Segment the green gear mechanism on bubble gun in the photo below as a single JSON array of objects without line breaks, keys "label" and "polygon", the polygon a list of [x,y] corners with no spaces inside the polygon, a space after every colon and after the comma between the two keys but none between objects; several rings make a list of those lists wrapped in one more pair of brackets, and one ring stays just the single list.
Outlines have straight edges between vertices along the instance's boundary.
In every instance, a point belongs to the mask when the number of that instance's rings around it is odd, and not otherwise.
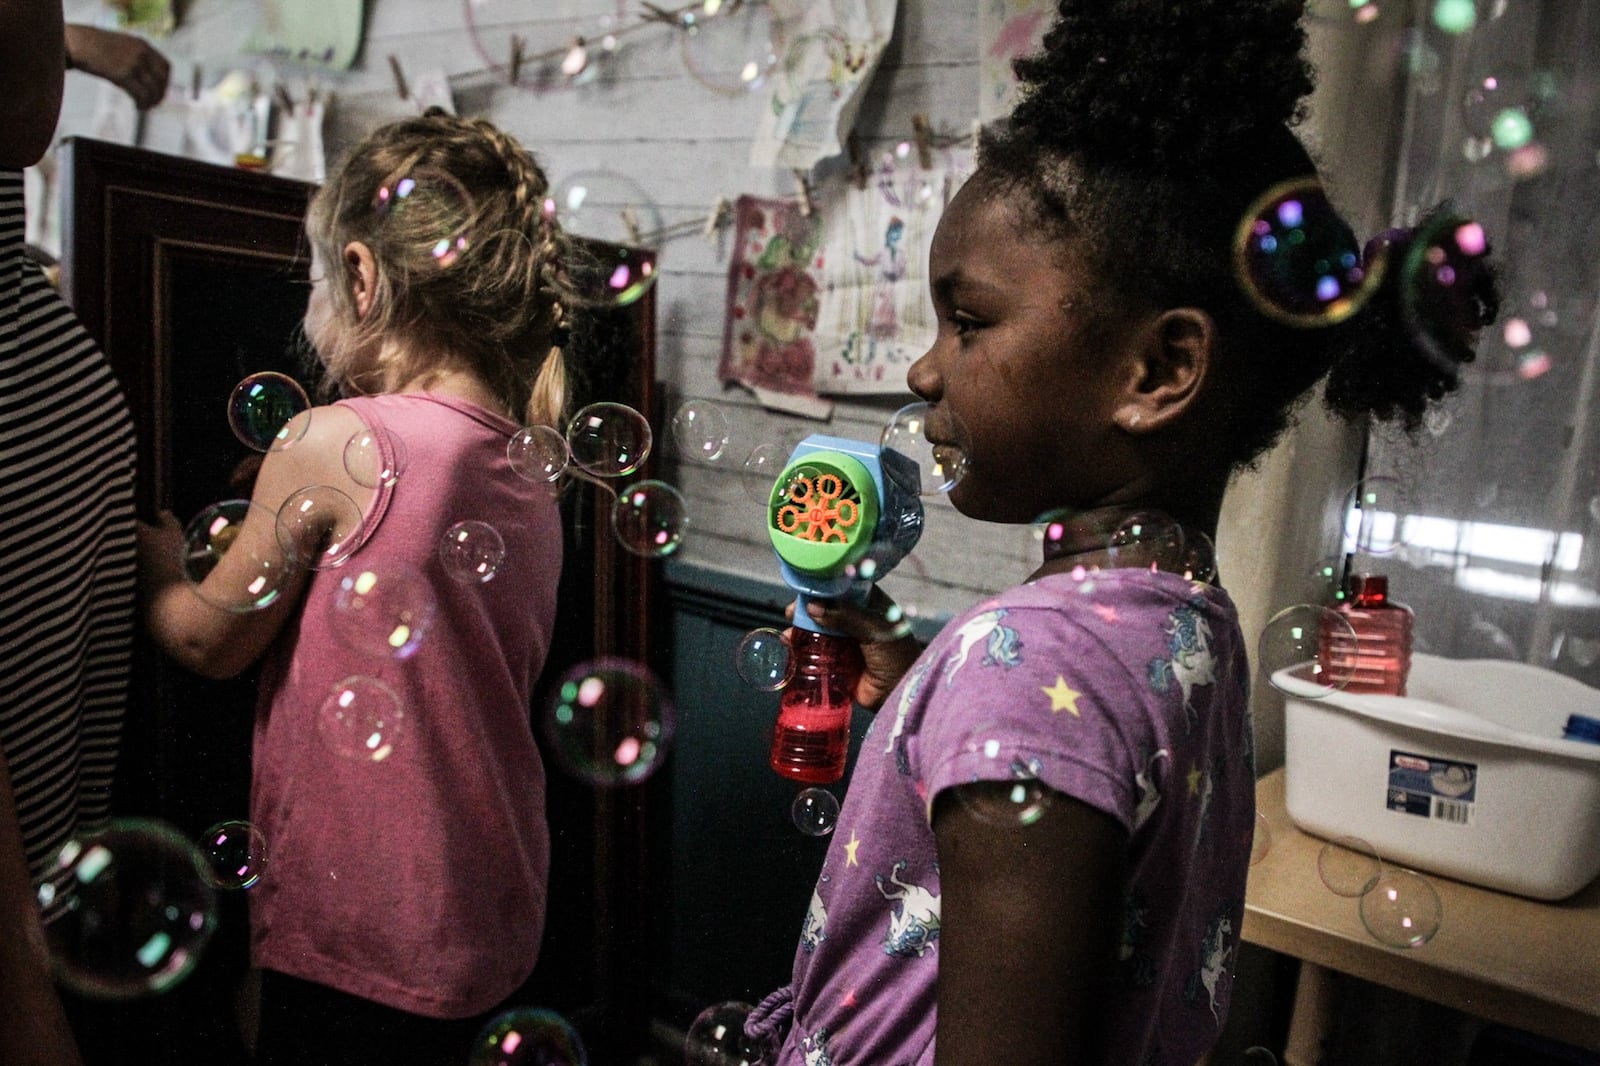
[{"label": "green gear mechanism on bubble gun", "polygon": [[923,510],[918,491],[920,476],[916,463],[900,453],[863,442],[814,434],[800,443],[774,484],[767,503],[767,527],[783,579],[797,593],[790,666],[769,760],[777,773],[810,784],[828,783],[842,778],[847,755],[853,691],[862,669],[861,649],[848,636],[818,626],[805,609],[810,602],[844,600],[864,605],[874,583],[913,549],[922,532]]}]

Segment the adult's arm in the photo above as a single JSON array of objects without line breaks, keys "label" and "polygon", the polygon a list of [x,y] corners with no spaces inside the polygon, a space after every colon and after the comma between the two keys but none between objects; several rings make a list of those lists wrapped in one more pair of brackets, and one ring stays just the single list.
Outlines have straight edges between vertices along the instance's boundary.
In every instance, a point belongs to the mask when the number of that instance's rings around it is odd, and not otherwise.
[{"label": "adult's arm", "polygon": [[1121,926],[1127,833],[1117,820],[1074,798],[1050,790],[1036,820],[1018,818],[1011,794],[1017,782],[982,782],[945,790],[936,797],[933,824],[938,849],[941,892],[936,1066],[976,1066],[1001,1062],[1009,1066],[1058,1066],[1101,1061],[1104,1034],[1101,1030]]},{"label": "adult's arm", "polygon": [[65,46],[62,0],[0,0],[0,166],[17,169],[36,163],[51,143],[59,115],[63,90]]},{"label": "adult's arm", "polygon": [[36,898],[27,867],[7,763],[0,750],[0,1061],[11,1066],[81,1066],[82,1061],[55,990],[46,960]]}]

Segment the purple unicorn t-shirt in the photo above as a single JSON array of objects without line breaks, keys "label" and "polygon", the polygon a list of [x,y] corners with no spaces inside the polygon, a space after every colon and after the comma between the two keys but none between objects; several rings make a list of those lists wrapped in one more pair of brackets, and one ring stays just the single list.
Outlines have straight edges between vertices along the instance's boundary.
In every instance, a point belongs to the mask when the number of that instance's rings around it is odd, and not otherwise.
[{"label": "purple unicorn t-shirt", "polygon": [[790,988],[768,998],[752,1017],[751,1033],[784,1035],[778,1062],[787,1066],[920,1066],[933,1063],[941,897],[936,847],[928,816],[940,791],[982,779],[1023,782],[1022,797],[1068,794],[1118,819],[1129,833],[1126,892],[1105,1063],[1191,1066],[1217,1038],[1229,1004],[1254,822],[1254,777],[1245,652],[1234,607],[1224,591],[1170,574],[1123,569],[1055,575],[1012,589],[966,612],[940,633],[887,700],[865,738],[840,818],[802,927]]}]

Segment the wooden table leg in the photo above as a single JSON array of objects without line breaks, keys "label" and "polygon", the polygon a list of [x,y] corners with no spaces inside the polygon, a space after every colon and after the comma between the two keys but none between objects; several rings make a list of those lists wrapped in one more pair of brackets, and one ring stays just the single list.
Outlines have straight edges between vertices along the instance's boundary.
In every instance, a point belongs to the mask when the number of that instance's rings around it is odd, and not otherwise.
[{"label": "wooden table leg", "polygon": [[1310,962],[1301,962],[1284,1053],[1284,1066],[1320,1066],[1324,1061],[1325,1048],[1336,1018],[1339,992],[1333,972]]}]

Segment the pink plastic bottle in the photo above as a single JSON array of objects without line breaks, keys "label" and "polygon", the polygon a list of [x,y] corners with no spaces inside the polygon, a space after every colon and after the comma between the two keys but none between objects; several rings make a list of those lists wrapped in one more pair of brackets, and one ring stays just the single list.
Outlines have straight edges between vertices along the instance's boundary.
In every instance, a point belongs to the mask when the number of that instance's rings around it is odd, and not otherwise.
[{"label": "pink plastic bottle", "polygon": [[849,637],[816,632],[798,627],[793,630],[790,651],[793,670],[784,690],[770,754],[770,765],[778,774],[809,784],[828,784],[843,777],[847,759],[854,690],[864,667],[860,646]]},{"label": "pink plastic bottle", "polygon": [[1408,606],[1388,600],[1387,577],[1382,575],[1354,575],[1351,579],[1351,599],[1334,609],[1354,630],[1354,637],[1341,626],[1325,625],[1320,633],[1319,654],[1328,680],[1348,692],[1404,696],[1411,658],[1414,614]]}]

